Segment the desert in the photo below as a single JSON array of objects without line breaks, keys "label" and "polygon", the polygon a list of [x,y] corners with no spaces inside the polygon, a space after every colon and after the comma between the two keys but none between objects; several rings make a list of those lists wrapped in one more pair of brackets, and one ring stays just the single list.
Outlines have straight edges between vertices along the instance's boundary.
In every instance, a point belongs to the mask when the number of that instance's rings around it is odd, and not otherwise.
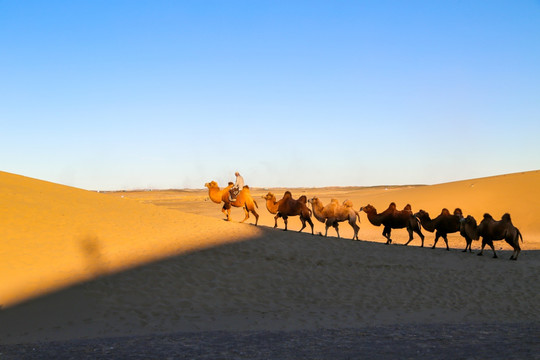
[{"label": "desert", "polygon": [[[391,327],[472,326],[476,330],[499,325],[511,329],[518,324],[515,335],[525,326],[529,333],[520,334],[528,345],[524,351],[537,350],[540,319],[540,223],[534,211],[540,206],[539,170],[432,185],[305,188],[266,188],[248,184],[259,215],[257,227],[253,214],[243,224],[244,210],[232,207],[231,221],[226,221],[220,205],[211,201],[206,188],[177,190],[98,192],[83,190],[4,172],[0,172],[0,237],[2,241],[0,269],[2,276],[0,287],[0,350],[9,355],[17,346],[92,341],[181,333],[185,334],[267,332],[294,334],[303,331],[329,331]],[[385,245],[382,228],[372,225],[363,211],[359,212],[359,240],[352,240],[355,230],[346,222],[339,223],[340,239],[331,227],[326,238],[324,224],[313,218],[314,236],[308,226],[300,233],[301,223],[298,216],[288,218],[288,231],[284,231],[283,219],[278,219],[278,227],[274,229],[274,216],[266,208],[264,196],[270,191],[279,199],[288,189],[295,199],[305,194],[307,198],[317,197],[325,204],[334,199],[351,201],[356,211],[369,203],[381,211],[394,201],[399,209],[410,203],[414,213],[422,209],[436,217],[442,209],[462,208],[464,214],[480,219],[488,212],[497,220],[505,213],[511,213],[513,223],[523,234],[522,251],[517,261],[509,261],[512,248],[503,241],[495,241],[498,258],[493,260],[491,250],[487,246],[482,257],[477,256],[482,241],[472,241],[472,252],[463,252],[466,240],[458,233],[448,234],[449,252],[442,240],[431,250],[435,235],[422,229],[426,241],[422,249],[417,234],[407,247],[408,234],[405,229],[392,229],[392,244]]]}]

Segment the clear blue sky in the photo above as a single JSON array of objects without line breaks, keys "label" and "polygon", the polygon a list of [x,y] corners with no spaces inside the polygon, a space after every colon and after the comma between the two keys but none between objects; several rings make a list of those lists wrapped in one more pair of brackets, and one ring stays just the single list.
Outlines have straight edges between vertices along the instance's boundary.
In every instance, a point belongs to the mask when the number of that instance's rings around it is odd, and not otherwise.
[{"label": "clear blue sky", "polygon": [[259,187],[436,183],[515,172],[540,169],[540,0],[478,1],[130,1],[0,1],[0,170],[88,189],[179,188],[203,188],[204,182],[233,180],[235,170],[243,174],[247,184]]}]

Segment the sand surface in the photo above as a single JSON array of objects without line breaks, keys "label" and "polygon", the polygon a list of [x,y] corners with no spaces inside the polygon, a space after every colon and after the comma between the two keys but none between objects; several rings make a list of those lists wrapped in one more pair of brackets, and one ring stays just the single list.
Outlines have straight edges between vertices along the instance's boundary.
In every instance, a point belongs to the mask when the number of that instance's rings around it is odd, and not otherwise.
[{"label": "sand surface", "polygon": [[[209,201],[207,190],[157,191],[99,193],[86,191],[6,173],[0,173],[0,235],[3,245],[0,249],[2,281],[0,285],[0,344],[163,333],[179,331],[333,329],[395,324],[501,323],[540,323],[540,223],[532,212],[540,206],[540,170],[522,173],[429,186],[354,188],[292,189],[293,196],[318,196],[325,204],[332,198],[352,200],[357,209],[369,202],[382,212],[392,200],[401,208],[409,202],[415,211],[423,208],[434,217],[445,207],[452,210],[457,207],[479,220],[486,211],[498,218],[507,211],[524,236],[523,250],[517,262],[508,261],[510,246],[496,242],[500,259],[491,259],[491,249],[483,257],[461,252],[466,242],[458,235],[449,236],[451,251],[444,250],[442,242],[432,251],[433,234],[425,231],[427,248],[419,248],[420,241],[417,237],[408,247],[401,246],[407,239],[405,230],[393,230],[394,245],[384,245],[380,227],[372,226],[362,212],[358,241],[352,241],[352,229],[345,222],[340,225],[341,239],[337,239],[331,228],[329,238],[293,231],[301,229],[299,218],[290,218],[288,232],[273,228],[274,218],[266,209],[262,196],[271,190],[279,199],[286,189],[252,188],[252,194],[258,203],[259,225],[255,228],[253,216],[241,225],[242,209],[232,209],[232,222],[224,221],[219,205]],[[323,224],[314,219],[315,233],[324,232]],[[473,249],[476,253],[481,243],[473,241]]]}]

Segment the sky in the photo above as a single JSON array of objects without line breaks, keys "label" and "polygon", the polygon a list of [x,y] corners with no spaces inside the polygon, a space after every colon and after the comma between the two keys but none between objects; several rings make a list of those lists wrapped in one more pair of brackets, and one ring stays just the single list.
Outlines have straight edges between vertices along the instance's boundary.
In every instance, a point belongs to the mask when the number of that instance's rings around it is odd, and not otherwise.
[{"label": "sky", "polygon": [[239,171],[249,186],[260,187],[365,186],[399,184],[429,184],[540,169],[540,0],[308,1],[142,1],[14,1],[0,0],[0,170],[90,190],[201,188],[212,179],[221,184],[234,180],[234,171]]}]

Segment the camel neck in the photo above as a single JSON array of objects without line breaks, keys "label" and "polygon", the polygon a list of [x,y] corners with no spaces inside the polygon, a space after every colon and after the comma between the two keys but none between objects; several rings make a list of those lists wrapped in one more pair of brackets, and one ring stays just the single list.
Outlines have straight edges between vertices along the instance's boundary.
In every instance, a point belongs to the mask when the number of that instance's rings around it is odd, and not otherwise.
[{"label": "camel neck", "polygon": [[268,211],[273,214],[276,214],[278,210],[278,204],[279,203],[275,202],[275,198],[273,199],[267,199],[266,202],[266,206]]},{"label": "camel neck", "polygon": [[321,222],[325,222],[326,219],[323,213],[323,211],[324,207],[323,207],[322,203],[318,202],[312,202],[313,214],[317,220]]}]

